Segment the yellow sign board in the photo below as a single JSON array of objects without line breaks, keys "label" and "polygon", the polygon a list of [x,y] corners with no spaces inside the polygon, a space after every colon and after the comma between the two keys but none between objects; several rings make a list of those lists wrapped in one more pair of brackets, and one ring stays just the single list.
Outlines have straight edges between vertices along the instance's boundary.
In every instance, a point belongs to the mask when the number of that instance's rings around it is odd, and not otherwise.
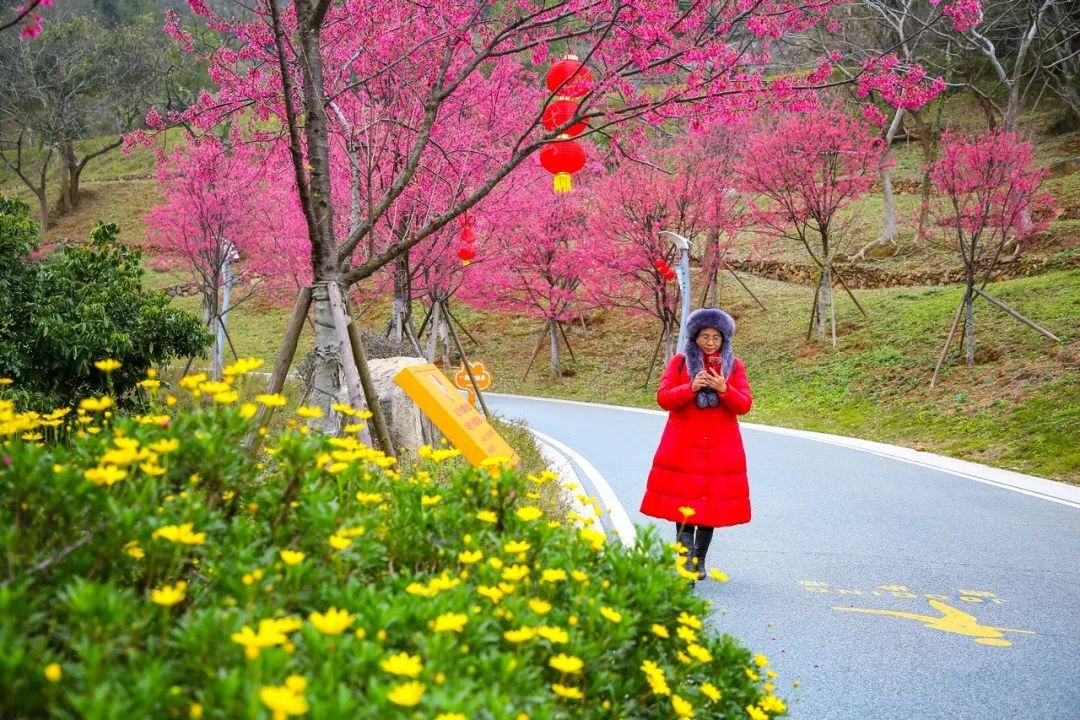
[{"label": "yellow sign board", "polygon": [[457,449],[475,466],[490,457],[507,457],[512,465],[519,464],[519,457],[487,421],[461,394],[451,381],[433,364],[405,366],[395,377],[395,381]]}]

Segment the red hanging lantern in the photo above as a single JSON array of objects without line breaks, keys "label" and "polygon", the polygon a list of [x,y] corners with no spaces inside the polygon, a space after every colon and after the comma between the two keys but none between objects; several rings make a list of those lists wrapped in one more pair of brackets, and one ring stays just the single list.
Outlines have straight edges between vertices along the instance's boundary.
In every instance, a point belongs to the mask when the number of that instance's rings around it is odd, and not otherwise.
[{"label": "red hanging lantern", "polygon": [[572,191],[571,175],[583,168],[586,162],[586,155],[583,147],[576,141],[568,139],[550,143],[544,146],[539,155],[542,167],[554,175],[554,191],[558,193]]},{"label": "red hanging lantern", "polygon": [[457,255],[464,265],[468,265],[476,256],[476,250],[472,247],[468,245],[462,247],[457,251]]},{"label": "red hanging lantern", "polygon": [[576,98],[587,94],[592,87],[593,78],[589,69],[580,62],[576,56],[568,55],[555,63],[549,68],[545,79],[548,90],[561,96],[569,98]]},{"label": "red hanging lantern", "polygon": [[653,265],[657,271],[666,282],[672,281],[675,277],[675,273],[667,263],[662,259],[657,259]]},{"label": "red hanging lantern", "polygon": [[[572,100],[564,99],[555,101],[548,105],[543,114],[542,119],[545,129],[553,130],[569,121],[577,113],[578,104]],[[569,137],[574,137],[582,133],[586,128],[585,122],[577,122],[562,132]]]}]

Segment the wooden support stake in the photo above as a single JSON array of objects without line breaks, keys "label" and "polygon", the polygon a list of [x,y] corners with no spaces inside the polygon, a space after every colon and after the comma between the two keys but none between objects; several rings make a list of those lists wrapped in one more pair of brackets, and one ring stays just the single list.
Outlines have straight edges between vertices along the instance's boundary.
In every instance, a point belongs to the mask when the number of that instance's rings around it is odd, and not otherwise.
[{"label": "wooden support stake", "polygon": [[396,457],[380,402],[372,381],[366,355],[363,348],[361,338],[354,319],[350,317],[347,326],[348,337],[352,355],[366,401],[368,410],[372,413],[371,422],[375,429],[375,435],[384,454],[392,457]]},{"label": "wooden support stake", "polygon": [[953,318],[947,338],[934,370],[930,385],[930,389],[935,387],[939,372],[946,358],[953,339],[963,310],[966,303],[967,294],[965,291],[964,298],[958,306]]},{"label": "wooden support stake", "polygon": [[1049,331],[1030,320],[1011,308],[1001,301],[991,296],[980,289],[973,287],[973,291],[981,297],[1019,321],[1027,325],[1049,339],[1056,342],[1061,342],[1060,339]]},{"label": "wooden support stake", "polygon": [[[312,302],[312,291],[310,287],[305,287],[300,290],[277,357],[274,368],[269,378],[266,390],[267,394],[276,394],[281,392],[296,351],[303,326]],[[262,405],[256,417],[256,431],[249,435],[246,442],[249,454],[255,455],[261,442],[262,432],[268,426],[274,409]]]}]

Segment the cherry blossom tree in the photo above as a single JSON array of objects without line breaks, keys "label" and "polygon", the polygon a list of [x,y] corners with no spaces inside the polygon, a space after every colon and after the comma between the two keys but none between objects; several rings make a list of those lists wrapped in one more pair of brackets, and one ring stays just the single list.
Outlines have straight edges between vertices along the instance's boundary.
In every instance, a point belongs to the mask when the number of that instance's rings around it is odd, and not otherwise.
[{"label": "cherry blossom tree", "polygon": [[803,115],[789,114],[748,137],[739,175],[745,190],[756,195],[752,216],[764,233],[802,246],[819,270],[819,279],[813,308],[811,326],[818,340],[824,340],[828,317],[832,345],[836,345],[836,314],[833,284],[844,281],[835,274],[834,257],[845,239],[840,212],[870,189],[878,171],[882,141],[867,123],[834,107]]},{"label": "cherry blossom tree", "polygon": [[974,364],[974,300],[980,297],[1056,342],[1057,337],[985,292],[986,285],[998,277],[1005,266],[1020,256],[1026,243],[1046,226],[1054,208],[1052,198],[1038,191],[1047,171],[1035,167],[1030,143],[1021,141],[1016,133],[996,131],[973,138],[950,132],[944,136],[942,155],[930,170],[938,196],[932,207],[932,214],[948,243],[956,250],[965,270],[965,290],[931,381],[933,387],[950,346],[962,315],[964,322],[964,351],[968,367]]},{"label": "cherry blossom tree", "polygon": [[687,162],[688,158],[701,161],[702,156],[693,152],[676,151],[654,153],[658,162],[667,155],[669,167],[626,162],[611,171],[598,186],[590,233],[595,238],[597,259],[605,271],[593,293],[607,304],[634,313],[650,315],[658,321],[660,328],[652,366],[662,346],[665,361],[675,353],[681,310],[678,287],[664,268],[677,265],[677,250],[659,231],[671,231],[692,240],[704,235],[714,219],[717,196],[726,193],[721,181],[707,172],[716,165],[705,162]]},{"label": "cherry blossom tree", "polygon": [[[223,142],[211,135],[175,146],[169,155],[159,151],[156,177],[165,202],[154,207],[145,219],[148,235],[167,267],[180,267],[192,273],[203,300],[204,318],[215,337],[211,366],[215,376],[220,376],[229,308],[249,298],[258,286],[272,292],[290,284],[294,290],[308,282],[308,246],[295,196],[279,173],[289,170],[287,164],[269,162],[261,150],[237,141]],[[237,260],[247,278],[246,286],[238,282],[239,276],[232,266]]]},{"label": "cherry blossom tree", "polygon": [[581,188],[569,195],[554,195],[549,192],[549,179],[535,171],[527,173],[532,181],[520,185],[518,190],[490,219],[487,255],[476,268],[468,267],[466,297],[472,305],[537,317],[543,321],[543,327],[525,372],[527,376],[546,338],[550,345],[550,378],[561,378],[560,336],[572,354],[563,325],[590,306],[589,282],[596,278],[595,244],[589,235],[586,218],[594,209],[589,205],[591,193]]},{"label": "cherry blossom tree", "polygon": [[[205,94],[187,111],[148,118],[148,125],[183,122],[202,130],[242,114],[264,125],[271,117],[284,132],[268,139],[289,149],[295,185],[308,229],[317,321],[316,347],[326,379],[325,390],[312,398],[325,407],[339,383],[333,358],[343,353],[346,319],[332,309],[342,287],[360,282],[476,205],[532,154],[580,121],[588,124],[583,138],[603,133],[611,146],[626,151],[636,138],[634,123],[658,124],[694,115],[725,118],[744,115],[759,106],[805,107],[813,102],[813,89],[827,80],[820,66],[778,72],[754,49],[762,43],[819,24],[839,0],[763,0],[751,3],[658,3],[648,0],[599,3],[591,0],[523,1],[508,5],[487,0],[422,5],[381,0],[264,0],[249,6],[241,19],[222,18],[202,0],[188,0],[193,12],[224,38],[218,46],[199,50],[192,35],[173,19],[166,29],[182,46],[202,55],[220,91]],[[537,73],[549,63],[548,53],[574,52],[589,69],[593,82],[565,123],[546,130],[540,121],[544,110],[562,88],[546,89]],[[378,243],[376,228],[395,203],[437,187],[438,199],[406,236]],[[286,337],[271,386],[281,386],[295,340]],[[341,363],[352,402],[362,406],[357,377],[347,361]],[[865,68],[866,77],[890,75],[897,69],[880,65]],[[297,311],[307,307],[303,293]]]}]

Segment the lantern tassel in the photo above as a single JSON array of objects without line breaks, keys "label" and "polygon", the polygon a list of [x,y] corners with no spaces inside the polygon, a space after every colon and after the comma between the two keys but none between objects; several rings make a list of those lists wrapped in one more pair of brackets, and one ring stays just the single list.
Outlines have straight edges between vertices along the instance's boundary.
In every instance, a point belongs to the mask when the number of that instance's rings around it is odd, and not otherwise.
[{"label": "lantern tassel", "polygon": [[570,173],[560,172],[554,175],[553,185],[555,193],[566,193],[572,191],[572,177]]}]

